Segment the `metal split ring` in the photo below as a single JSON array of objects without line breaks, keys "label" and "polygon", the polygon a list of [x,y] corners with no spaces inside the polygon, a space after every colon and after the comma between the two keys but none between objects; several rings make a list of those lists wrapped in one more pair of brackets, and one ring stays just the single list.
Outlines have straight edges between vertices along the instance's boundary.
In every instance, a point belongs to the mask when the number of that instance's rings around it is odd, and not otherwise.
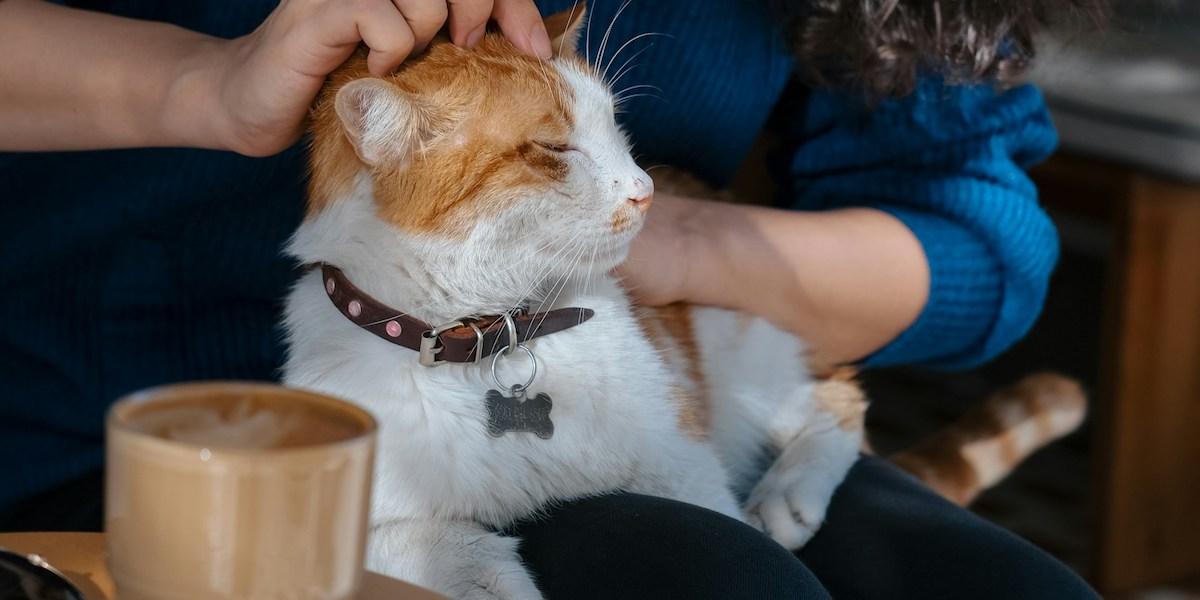
[{"label": "metal split ring", "polygon": [[511,390],[515,393],[523,392],[531,386],[535,380],[538,373],[538,364],[537,359],[533,352],[528,347],[523,344],[518,344],[514,347],[524,351],[529,358],[532,365],[532,371],[523,385],[513,386],[506,386],[500,379],[498,375],[497,368],[498,359],[502,356],[506,356],[514,349],[508,345],[492,356],[493,358],[491,365],[491,373],[494,380],[498,387],[502,390]]},{"label": "metal split ring", "polygon": [[515,348],[521,346],[518,336],[516,324],[511,311],[506,311],[502,316],[508,336],[508,344],[499,352],[505,355],[511,355]]}]

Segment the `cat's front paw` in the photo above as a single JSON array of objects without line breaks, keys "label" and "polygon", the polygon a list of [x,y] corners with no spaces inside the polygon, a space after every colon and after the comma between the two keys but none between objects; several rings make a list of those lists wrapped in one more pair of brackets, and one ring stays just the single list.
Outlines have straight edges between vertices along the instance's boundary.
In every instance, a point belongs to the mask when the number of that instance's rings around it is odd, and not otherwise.
[{"label": "cat's front paw", "polygon": [[368,554],[367,567],[372,570],[433,589],[455,600],[541,600],[542,596],[518,554],[518,540],[487,530],[474,521],[449,521],[414,519],[399,519],[378,525],[373,529]]},{"label": "cat's front paw", "polygon": [[790,550],[797,550],[810,540],[823,523],[830,500],[839,481],[817,471],[800,468],[796,465],[781,464],[782,460],[774,465],[752,491],[745,505],[746,520]]},{"label": "cat's front paw", "polygon": [[469,580],[462,582],[452,597],[464,600],[542,600],[543,597],[523,565],[519,561],[513,560],[488,564],[477,565],[476,571]]},{"label": "cat's front paw", "polygon": [[472,540],[460,555],[464,558],[449,577],[451,583],[445,587],[450,596],[458,600],[542,600],[542,596],[526,568],[520,561],[517,551],[517,542],[514,538],[504,537],[494,534],[487,534]]}]

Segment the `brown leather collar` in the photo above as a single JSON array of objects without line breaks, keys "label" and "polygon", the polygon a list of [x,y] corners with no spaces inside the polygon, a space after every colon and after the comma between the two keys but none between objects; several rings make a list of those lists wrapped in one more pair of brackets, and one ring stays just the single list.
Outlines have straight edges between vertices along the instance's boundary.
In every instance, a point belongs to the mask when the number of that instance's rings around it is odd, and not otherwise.
[{"label": "brown leather collar", "polygon": [[[467,318],[437,326],[407,315],[376,300],[352,284],[341,270],[333,266],[321,263],[325,291],[337,309],[350,321],[384,340],[419,352],[421,365],[432,366],[444,363],[473,363],[504,349],[513,343],[521,343],[539,337],[562,331],[583,323],[594,316],[594,310],[583,308],[566,308],[532,314],[522,311],[510,314]],[[509,332],[509,320],[514,328]]]}]

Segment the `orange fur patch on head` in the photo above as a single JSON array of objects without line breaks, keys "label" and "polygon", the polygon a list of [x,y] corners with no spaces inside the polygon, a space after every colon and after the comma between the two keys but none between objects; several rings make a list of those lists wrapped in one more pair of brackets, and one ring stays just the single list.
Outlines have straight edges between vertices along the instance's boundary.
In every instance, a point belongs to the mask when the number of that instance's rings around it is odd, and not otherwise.
[{"label": "orange fur patch on head", "polygon": [[357,175],[365,170],[370,175],[380,218],[410,232],[458,234],[481,216],[498,213],[523,191],[542,191],[567,177],[569,166],[558,154],[540,144],[556,145],[565,142],[574,126],[571,90],[553,66],[519,52],[498,34],[488,34],[475,50],[462,49],[443,39],[435,42],[426,53],[409,61],[385,80],[400,94],[419,103],[419,124],[430,128],[432,138],[402,160],[369,166],[359,157],[334,106],[338,91],[353,81],[368,77],[365,52],[360,51],[332,75],[312,111],[312,141],[309,216],[351,192]]}]

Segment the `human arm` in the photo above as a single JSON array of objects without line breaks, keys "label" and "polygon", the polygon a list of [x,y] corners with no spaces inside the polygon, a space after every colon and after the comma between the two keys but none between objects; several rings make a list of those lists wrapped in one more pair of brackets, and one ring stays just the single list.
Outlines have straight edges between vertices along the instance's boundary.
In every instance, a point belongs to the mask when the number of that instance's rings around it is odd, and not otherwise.
[{"label": "human arm", "polygon": [[[929,79],[911,96],[867,110],[855,97],[830,90],[815,90],[784,136],[794,148],[785,195],[795,208],[813,211],[794,215],[732,206],[700,229],[699,242],[639,240],[625,268],[634,281],[634,294],[651,289],[654,301],[688,300],[756,312],[801,336],[831,361],[865,360],[869,364],[920,363],[945,367],[969,366],[989,359],[1025,334],[1038,315],[1057,255],[1057,238],[1052,224],[1038,205],[1036,191],[1022,169],[1047,154],[1057,142],[1041,96],[1030,86],[999,93],[989,87],[951,87]],[[923,281],[910,248],[888,223],[902,224],[917,242],[925,265],[925,294],[915,293],[910,284]],[[737,262],[715,259],[695,247],[711,243],[711,247],[761,247]],[[665,243],[692,253],[675,272],[654,265]],[[762,227],[735,227],[741,214],[757,214],[774,234],[762,235]],[[766,278],[760,273],[788,273],[791,281]],[[867,240],[867,220],[876,223],[870,235],[883,237]],[[811,244],[796,237],[821,235]]]},{"label": "human arm", "polygon": [[[636,241],[624,270],[630,290],[645,303],[662,304],[681,300],[738,309],[762,317],[808,341],[823,361],[847,362],[869,354],[895,338],[914,321],[925,305],[930,275],[920,243],[901,222],[881,211],[859,208],[813,212],[801,212],[746,205],[712,202],[659,194],[649,215],[646,228]],[[862,293],[866,290],[887,290],[887,293]]]},{"label": "human arm", "polygon": [[231,41],[160,23],[137,20],[59,6],[39,0],[0,0],[0,103],[0,151],[73,150],[134,147],[181,146],[230,150],[259,157],[279,152],[299,139],[307,109],[326,77],[363,42],[370,50],[368,63],[373,74],[384,75],[429,42],[448,19],[452,40],[465,46],[477,43],[489,18],[495,18],[511,41],[528,52],[549,56],[549,40],[532,0],[283,0],[259,28]]}]

